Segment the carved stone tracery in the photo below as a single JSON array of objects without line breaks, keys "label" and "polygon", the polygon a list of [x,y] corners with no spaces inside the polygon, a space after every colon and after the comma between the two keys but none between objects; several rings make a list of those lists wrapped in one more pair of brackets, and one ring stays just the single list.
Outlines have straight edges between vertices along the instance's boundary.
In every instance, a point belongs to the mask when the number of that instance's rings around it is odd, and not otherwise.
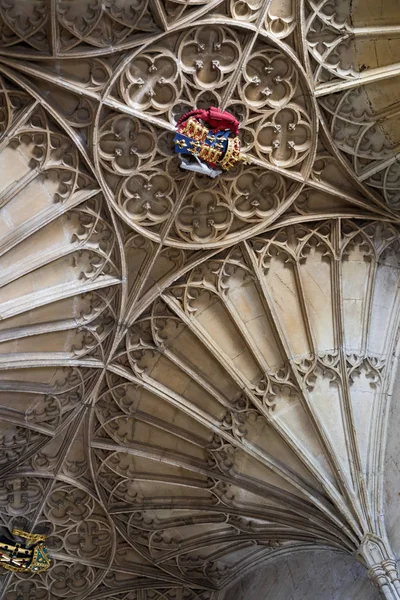
[{"label": "carved stone tracery", "polygon": [[[368,45],[398,34],[398,25],[363,28],[350,3],[333,0],[266,2],[245,0],[83,1],[0,0],[0,473],[0,523],[8,529],[23,516],[28,530],[46,526],[53,563],[49,571],[33,577],[3,575],[1,596],[7,600],[59,598],[129,600],[218,600],[230,584],[260,565],[301,548],[333,549],[356,556],[387,599],[400,597],[395,551],[386,530],[382,497],[384,448],[398,344],[399,229],[398,108],[390,88],[398,73],[398,64],[368,63]],[[188,110],[212,106],[231,112],[240,122],[241,143],[250,161],[213,179],[181,170],[172,145],[176,122]]]}]

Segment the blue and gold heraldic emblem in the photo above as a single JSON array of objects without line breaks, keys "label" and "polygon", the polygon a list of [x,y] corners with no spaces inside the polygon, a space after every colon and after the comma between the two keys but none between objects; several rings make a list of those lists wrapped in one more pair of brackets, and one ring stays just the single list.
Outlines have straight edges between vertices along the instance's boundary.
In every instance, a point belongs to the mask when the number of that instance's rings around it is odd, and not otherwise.
[{"label": "blue and gold heraldic emblem", "polygon": [[50,568],[51,562],[48,548],[43,544],[47,536],[26,532],[20,529],[13,529],[12,534],[4,528],[0,528],[0,566],[7,570],[14,572],[27,573],[40,573]]},{"label": "blue and gold heraldic emblem", "polygon": [[240,152],[240,140],[237,134],[238,122],[230,113],[221,111],[214,106],[207,110],[195,110],[183,116],[177,123],[177,129],[174,139],[175,152],[180,155],[180,164],[181,168],[207,175],[213,178],[225,171],[231,170],[239,161],[246,162],[246,157]]}]

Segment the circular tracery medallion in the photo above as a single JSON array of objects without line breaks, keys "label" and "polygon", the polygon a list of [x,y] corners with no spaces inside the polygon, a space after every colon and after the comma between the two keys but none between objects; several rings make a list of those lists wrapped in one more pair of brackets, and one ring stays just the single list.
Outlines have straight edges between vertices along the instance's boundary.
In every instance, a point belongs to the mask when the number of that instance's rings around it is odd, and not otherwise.
[{"label": "circular tracery medallion", "polygon": [[[260,34],[250,53],[246,44],[246,27],[227,28],[223,25],[205,24],[194,29],[166,34],[126,59],[115,72],[98,114],[98,136],[94,141],[97,168],[117,212],[132,228],[154,241],[177,247],[222,247],[246,238],[265,228],[273,218],[287,209],[301,191],[311,168],[316,147],[316,114],[305,74],[290,49],[281,42]],[[174,134],[177,122],[184,113],[194,109],[209,109],[211,105],[230,112],[240,123],[240,144],[250,164],[246,165],[238,161],[231,170],[221,172],[214,181],[204,174],[181,170],[179,158],[174,150]]]}]

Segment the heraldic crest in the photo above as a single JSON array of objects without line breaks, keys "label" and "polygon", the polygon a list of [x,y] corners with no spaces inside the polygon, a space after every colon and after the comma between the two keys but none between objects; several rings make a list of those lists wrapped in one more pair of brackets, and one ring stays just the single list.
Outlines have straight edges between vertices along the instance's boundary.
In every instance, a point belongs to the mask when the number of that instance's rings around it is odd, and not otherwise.
[{"label": "heraldic crest", "polygon": [[11,535],[5,527],[0,527],[0,566],[10,571],[23,573],[38,573],[47,570],[50,565],[50,559],[49,552],[44,543],[46,536],[39,534],[29,533],[22,530],[14,528]]},{"label": "heraldic crest", "polygon": [[227,111],[223,112],[215,107],[211,107],[207,110],[199,109],[191,111],[182,116],[177,123],[177,131],[174,138],[175,150],[180,156],[181,168],[207,175],[213,178],[225,171],[231,170],[239,161],[246,161],[245,155],[240,152],[240,140],[238,136],[239,123],[235,117]]}]

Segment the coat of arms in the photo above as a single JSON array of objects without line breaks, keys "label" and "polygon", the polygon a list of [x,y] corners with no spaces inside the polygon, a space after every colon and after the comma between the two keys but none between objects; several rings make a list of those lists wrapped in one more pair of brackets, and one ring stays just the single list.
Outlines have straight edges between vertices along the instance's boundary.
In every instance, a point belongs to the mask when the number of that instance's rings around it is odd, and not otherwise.
[{"label": "coat of arms", "polygon": [[5,527],[0,527],[0,566],[7,570],[15,572],[36,573],[44,571],[48,569],[50,565],[50,559],[48,550],[44,544],[45,535],[29,533],[21,529],[13,528],[12,535]]},{"label": "coat of arms", "polygon": [[175,150],[180,156],[181,168],[207,175],[213,178],[235,166],[237,162],[246,160],[244,155],[240,151],[240,141],[238,135],[239,123],[233,115],[226,111],[222,112],[217,108],[211,107],[207,110],[194,110],[182,116],[177,123],[177,132],[174,139]]}]

